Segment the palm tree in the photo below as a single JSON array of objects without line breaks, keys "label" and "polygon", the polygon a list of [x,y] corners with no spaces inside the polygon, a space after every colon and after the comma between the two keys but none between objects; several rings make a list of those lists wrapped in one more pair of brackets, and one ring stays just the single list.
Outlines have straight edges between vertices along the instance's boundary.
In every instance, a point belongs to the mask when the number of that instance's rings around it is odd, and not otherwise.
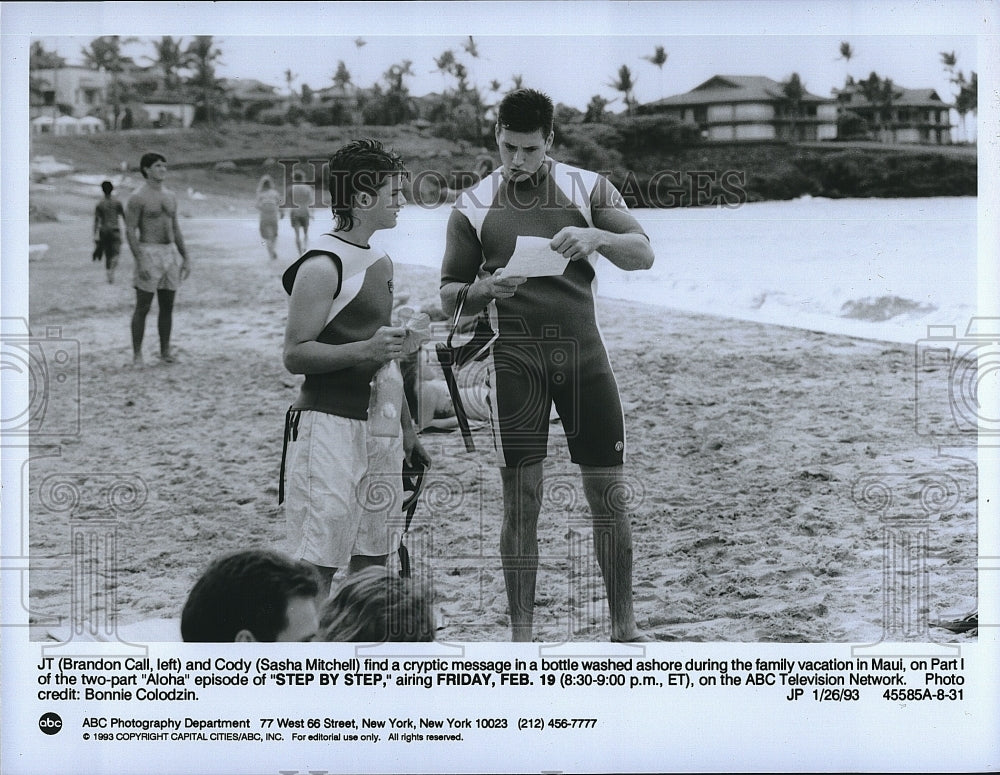
[{"label": "palm tree", "polygon": [[50,52],[46,50],[40,41],[34,41],[30,47],[29,62],[29,70],[48,69],[57,69],[65,66],[65,59],[54,52]]},{"label": "palm tree", "polygon": [[624,100],[626,108],[626,114],[631,116],[634,102],[633,92],[635,87],[636,81],[627,65],[623,65],[618,69],[617,79],[607,84],[617,91],[622,92],[624,96]]},{"label": "palm tree", "polygon": [[192,83],[201,88],[204,111],[204,120],[214,125],[215,121],[214,98],[219,88],[218,81],[215,76],[215,66],[219,63],[222,53],[214,44],[213,36],[200,35],[195,37],[185,51],[195,72]]},{"label": "palm tree", "polygon": [[965,118],[965,113],[959,107],[959,99],[965,86],[965,80],[964,75],[960,70],[956,76],[957,57],[954,51],[949,52],[940,52],[941,63],[948,75],[950,83],[957,87],[957,91],[955,94],[955,110],[959,113],[961,130],[964,140],[966,135]]},{"label": "palm tree", "polygon": [[519,74],[512,75],[512,82],[514,90],[519,90],[523,88],[523,75]]},{"label": "palm tree", "polygon": [[794,71],[789,78],[782,86],[782,94],[790,120],[790,138],[792,142],[798,142],[797,121],[801,114],[802,106],[802,100],[807,92],[798,73]]},{"label": "palm tree", "polygon": [[848,41],[841,41],[839,48],[839,55],[837,59],[845,59],[845,68],[849,63],[852,58],[853,58],[855,53],[851,45]]},{"label": "palm tree", "polygon": [[173,90],[177,86],[179,81],[178,70],[185,68],[189,63],[182,47],[182,38],[175,39],[171,36],[162,36],[159,41],[152,41],[156,57],[143,57],[158,66],[164,75],[164,86],[167,91]]},{"label": "palm tree", "polygon": [[[956,106],[958,110],[963,117],[963,124],[965,114],[971,113],[976,117],[978,110],[978,77],[976,71],[972,71],[968,82],[962,85],[956,102]],[[966,140],[970,139],[966,133]]]},{"label": "palm tree", "polygon": [[954,74],[954,70],[957,63],[957,57],[954,51],[949,52],[939,52],[942,65],[947,73],[949,73],[950,79]]},{"label": "palm tree", "polygon": [[642,58],[657,66],[659,69],[660,91],[660,96],[663,97],[663,88],[662,84],[663,72],[663,66],[667,61],[669,56],[664,47],[657,45],[652,55],[643,56]]},{"label": "palm tree", "polygon": [[966,120],[968,113],[977,113],[978,91],[978,77],[975,71],[971,72],[970,80],[966,81],[964,74],[960,70],[953,81],[959,89],[955,99],[955,110],[959,115],[963,141],[969,141],[969,135]]},{"label": "palm tree", "polygon": [[895,86],[890,78],[882,79],[873,71],[867,79],[860,81],[858,85],[864,97],[874,108],[873,115],[876,119],[879,131],[880,137],[884,141],[891,139],[885,134],[891,117],[891,110],[895,95]]},{"label": "palm tree", "polygon": [[438,57],[434,59],[436,67],[433,72],[439,72],[443,78],[448,74],[452,72],[456,63],[454,52],[449,48]]},{"label": "palm tree", "polygon": [[849,85],[851,77],[849,73],[849,66],[850,60],[854,57],[855,53],[851,45],[848,41],[841,41],[839,48],[839,56],[836,58],[845,60],[845,86]]},{"label": "palm tree", "polygon": [[474,40],[473,36],[469,35],[467,41],[463,46],[464,50],[473,58],[478,58],[479,54],[477,45]]},{"label": "palm tree", "polygon": [[346,87],[352,83],[352,77],[343,60],[339,60],[336,71],[332,77],[335,86],[342,91],[346,91]]},{"label": "palm tree", "polygon": [[121,105],[124,95],[119,79],[119,75],[127,64],[134,64],[132,59],[123,55],[122,46],[136,42],[138,38],[115,36],[102,36],[92,40],[89,46],[81,50],[85,66],[100,71],[110,72],[111,76],[111,98],[113,113],[112,127],[117,129],[119,125],[119,117],[121,113]]},{"label": "palm tree", "polygon": [[284,77],[286,84],[288,90],[290,95],[295,94],[295,91],[292,86],[293,82],[298,78],[298,74],[293,73],[290,68],[289,68],[284,71]]},{"label": "palm tree", "polygon": [[605,110],[610,101],[599,95],[594,95],[589,101],[583,121],[586,123],[600,123],[603,121]]}]

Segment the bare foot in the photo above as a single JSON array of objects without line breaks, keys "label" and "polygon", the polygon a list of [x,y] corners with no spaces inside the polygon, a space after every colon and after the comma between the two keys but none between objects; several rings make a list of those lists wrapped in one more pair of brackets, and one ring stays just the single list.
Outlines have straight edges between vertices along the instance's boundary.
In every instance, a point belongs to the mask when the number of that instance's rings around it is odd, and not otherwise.
[{"label": "bare foot", "polygon": [[176,357],[172,352],[160,353],[160,359],[162,363],[168,364],[172,364],[176,362]]},{"label": "bare foot", "polygon": [[618,637],[612,636],[611,642],[616,643],[638,643],[655,642],[655,638],[646,633],[639,630],[636,630],[630,637]]}]

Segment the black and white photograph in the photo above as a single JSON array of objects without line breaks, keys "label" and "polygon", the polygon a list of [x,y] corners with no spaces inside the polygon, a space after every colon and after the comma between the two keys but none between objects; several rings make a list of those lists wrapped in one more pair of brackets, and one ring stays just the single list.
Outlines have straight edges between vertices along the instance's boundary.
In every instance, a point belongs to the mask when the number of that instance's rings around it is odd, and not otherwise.
[{"label": "black and white photograph", "polygon": [[991,3],[708,2],[370,3],[3,3],[2,127],[3,772],[184,773],[627,771],[970,771],[1000,767],[996,669],[1000,399],[997,195],[997,14]]}]

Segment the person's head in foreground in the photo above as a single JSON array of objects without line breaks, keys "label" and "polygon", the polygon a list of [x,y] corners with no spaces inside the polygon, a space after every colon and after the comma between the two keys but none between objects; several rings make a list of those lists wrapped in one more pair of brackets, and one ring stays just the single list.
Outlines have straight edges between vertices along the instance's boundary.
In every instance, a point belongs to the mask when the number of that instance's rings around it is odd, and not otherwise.
[{"label": "person's head in foreground", "polygon": [[414,578],[403,578],[381,566],[371,566],[348,577],[334,596],[326,602],[321,615],[317,639],[328,641],[380,643],[385,642],[429,642],[434,640],[435,627],[430,589]]},{"label": "person's head in foreground", "polygon": [[380,229],[393,228],[404,201],[402,185],[406,172],[400,155],[384,148],[378,140],[366,139],[352,142],[338,150],[332,157],[329,164],[329,190],[336,231],[352,231],[360,220],[364,222],[365,230],[372,232]]},{"label": "person's head in foreground", "polygon": [[114,188],[112,182],[108,180],[104,180],[101,185],[102,190],[105,196],[110,196]]},{"label": "person's head in foreground", "polygon": [[283,642],[312,640],[317,631],[318,619],[316,600],[319,589],[318,579],[314,569],[306,563],[295,561],[277,552],[261,549],[252,549],[231,554],[214,560],[194,585],[185,604],[181,619],[181,632],[184,642]]},{"label": "person's head in foreground", "polygon": [[522,180],[535,174],[544,162],[553,143],[553,105],[551,99],[541,92],[531,89],[519,89],[506,95],[499,105],[495,134],[505,178],[514,181]]}]

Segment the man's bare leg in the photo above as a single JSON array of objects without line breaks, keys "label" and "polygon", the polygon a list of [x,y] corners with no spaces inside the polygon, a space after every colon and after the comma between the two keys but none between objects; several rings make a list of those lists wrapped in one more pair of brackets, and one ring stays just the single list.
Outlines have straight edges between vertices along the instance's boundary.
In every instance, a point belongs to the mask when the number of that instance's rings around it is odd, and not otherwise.
[{"label": "man's bare leg", "polygon": [[160,288],[157,292],[158,316],[158,331],[160,342],[160,356],[162,360],[169,363],[175,361],[170,349],[170,341],[172,326],[172,317],[175,295],[175,291]]},{"label": "man's bare leg", "polygon": [[[306,561],[316,570],[320,578],[320,586],[318,596],[318,600],[322,601],[327,599],[330,595],[333,579],[339,568],[319,565]],[[377,565],[385,567],[389,555],[371,556],[354,555],[348,563],[348,574],[353,574],[367,567]]]},{"label": "man's bare leg", "polygon": [[543,469],[542,461],[513,468],[501,468],[504,503],[504,515],[501,531],[500,548],[511,621],[512,642],[531,642],[538,561],[537,525],[541,504]]},{"label": "man's bare leg", "polygon": [[611,619],[611,641],[631,641],[643,638],[636,626],[634,612],[632,583],[633,553],[630,520],[627,512],[626,489],[621,466],[607,468],[599,467],[581,466],[585,494],[592,512],[594,545],[597,558],[604,579]]},{"label": "man's bare leg", "polygon": [[143,363],[142,352],[142,346],[147,316],[151,308],[154,293],[141,290],[136,288],[136,304],[131,323],[131,330],[133,349],[133,363],[139,365]]}]

